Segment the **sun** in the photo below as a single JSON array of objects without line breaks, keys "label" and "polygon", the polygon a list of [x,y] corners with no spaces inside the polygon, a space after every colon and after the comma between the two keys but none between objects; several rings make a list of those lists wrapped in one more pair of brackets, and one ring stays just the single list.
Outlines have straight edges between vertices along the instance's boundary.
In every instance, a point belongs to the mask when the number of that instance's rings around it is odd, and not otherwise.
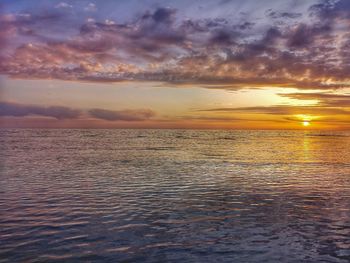
[{"label": "sun", "polygon": [[306,127],[310,125],[310,122],[308,121],[304,121],[303,120],[302,125]]}]

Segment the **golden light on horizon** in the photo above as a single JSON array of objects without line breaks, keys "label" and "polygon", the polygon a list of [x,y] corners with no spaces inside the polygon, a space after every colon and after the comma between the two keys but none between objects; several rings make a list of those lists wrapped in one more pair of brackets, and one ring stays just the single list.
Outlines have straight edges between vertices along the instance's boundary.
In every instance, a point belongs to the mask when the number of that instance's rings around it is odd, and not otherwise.
[{"label": "golden light on horizon", "polygon": [[314,116],[306,114],[298,114],[294,116],[300,121],[300,122],[302,126],[307,127],[311,125],[311,121],[316,120],[314,119],[318,119],[321,117],[319,116]]},{"label": "golden light on horizon", "polygon": [[310,122],[305,120],[305,121],[302,122],[302,124],[305,128],[306,127],[310,125]]}]

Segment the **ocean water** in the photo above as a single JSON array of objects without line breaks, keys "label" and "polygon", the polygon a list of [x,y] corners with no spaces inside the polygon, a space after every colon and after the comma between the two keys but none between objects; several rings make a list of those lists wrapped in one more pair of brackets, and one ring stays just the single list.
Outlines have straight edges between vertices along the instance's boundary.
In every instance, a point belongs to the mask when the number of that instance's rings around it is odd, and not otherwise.
[{"label": "ocean water", "polygon": [[181,130],[89,130],[1,129],[0,137],[0,262],[74,262],[79,261],[102,262],[350,262],[350,132],[272,131],[203,131]]}]

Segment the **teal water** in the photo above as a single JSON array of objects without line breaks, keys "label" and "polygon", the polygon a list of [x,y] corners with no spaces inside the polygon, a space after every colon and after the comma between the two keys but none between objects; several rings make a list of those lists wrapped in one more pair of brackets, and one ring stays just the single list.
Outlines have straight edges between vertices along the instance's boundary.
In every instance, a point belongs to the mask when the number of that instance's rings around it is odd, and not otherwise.
[{"label": "teal water", "polygon": [[230,131],[151,130],[49,130],[1,129],[0,137],[0,262],[74,262],[79,261],[102,262],[350,262],[350,132]]}]

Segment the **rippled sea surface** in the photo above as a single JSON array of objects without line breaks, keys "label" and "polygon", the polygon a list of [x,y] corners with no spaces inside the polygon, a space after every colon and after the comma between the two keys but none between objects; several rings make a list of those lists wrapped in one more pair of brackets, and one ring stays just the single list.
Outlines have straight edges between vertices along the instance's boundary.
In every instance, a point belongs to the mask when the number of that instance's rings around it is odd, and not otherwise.
[{"label": "rippled sea surface", "polygon": [[63,262],[80,261],[103,262],[350,262],[350,132],[225,131],[157,130],[46,130],[2,129],[0,135],[0,262]]}]

